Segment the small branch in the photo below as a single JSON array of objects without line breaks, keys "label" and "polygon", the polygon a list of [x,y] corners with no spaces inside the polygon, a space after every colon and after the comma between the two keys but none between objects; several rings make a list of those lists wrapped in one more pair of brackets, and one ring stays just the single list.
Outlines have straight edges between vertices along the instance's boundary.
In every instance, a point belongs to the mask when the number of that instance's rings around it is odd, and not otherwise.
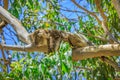
[{"label": "small branch", "polygon": [[96,35],[91,34],[91,32],[85,28],[85,29],[87,32],[87,34],[83,33],[81,33],[81,34],[93,37],[102,41],[107,42],[108,40],[103,37],[99,36],[94,36]]},{"label": "small branch", "polygon": [[100,1],[99,0],[95,0],[96,6],[98,9],[101,15],[104,20],[103,21],[99,21],[101,20],[93,13],[89,11],[81,6],[74,0],[71,1],[79,8],[83,10],[87,13],[96,18],[96,19],[101,26],[102,24],[102,27],[105,33],[109,36],[110,40],[109,41],[110,43],[114,43],[114,41],[118,43],[120,43],[116,40],[118,39],[115,39],[113,35],[109,32],[109,30],[107,26],[107,21],[106,23],[107,18],[105,14],[104,13],[104,12],[100,6]]},{"label": "small branch", "polygon": [[[3,69],[6,73],[7,71],[7,70],[6,57],[3,49],[4,48],[1,49],[3,60],[5,66],[5,70]],[[5,43],[3,35],[3,33],[1,33],[2,37],[2,44],[4,44]]]},{"label": "small branch", "polygon": [[4,22],[3,20],[0,24],[0,29],[2,29],[6,24],[5,20]]},{"label": "small branch", "polygon": [[120,0],[112,0],[112,3],[117,12],[117,13],[120,19]]},{"label": "small branch", "polygon": [[72,52],[72,59],[75,60],[83,60],[88,58],[92,58],[104,56],[120,56],[120,44],[109,44],[105,45],[95,46],[90,46],[82,48],[73,49]]},{"label": "small branch", "polygon": [[8,0],[4,0],[4,7],[7,11],[8,7]]},{"label": "small branch", "polygon": [[95,0],[95,3],[97,8],[100,13],[100,15],[101,15],[103,19],[102,24],[101,24],[103,29],[106,34],[110,31],[108,29],[107,26],[107,22],[106,24],[107,19],[106,15],[105,15],[103,10],[102,9],[100,3],[101,5],[101,1],[99,0]]},{"label": "small branch", "polygon": [[104,20],[105,22],[107,19],[107,18],[105,14],[104,13],[103,8],[102,10],[100,3],[101,5],[101,0],[95,0],[95,3],[97,8],[100,13],[100,14]]},{"label": "small branch", "polygon": [[110,58],[104,57],[100,60],[102,60],[109,65],[113,67],[116,71],[120,71],[120,68],[116,62],[109,59]]},{"label": "small branch", "polygon": [[106,21],[102,21],[102,27],[106,35],[108,35],[109,39],[109,43],[111,43],[111,44],[115,42],[119,43],[120,45],[120,43],[110,32],[108,28],[107,23]]},{"label": "small branch", "polygon": [[[3,48],[1,50],[3,58],[3,61],[7,60],[6,59]],[[5,42],[4,38],[3,33],[1,33],[2,37],[2,44],[6,43]]]},{"label": "small branch", "polygon": [[85,14],[85,12],[77,11],[78,10],[73,10],[61,8],[60,9],[67,12],[72,12]]},{"label": "small branch", "polygon": [[103,8],[102,10],[100,3],[101,5],[101,1],[99,0],[95,0],[95,3],[97,8],[100,13],[100,15],[101,15],[103,19],[102,24],[101,24],[104,31],[109,37],[109,41],[110,43],[114,43],[114,41],[118,43],[119,43],[117,39],[111,34],[108,28],[107,22],[107,18],[105,14],[104,13]]},{"label": "small branch", "polygon": [[1,21],[0,24],[0,34],[2,32],[2,28],[4,28],[5,27],[7,23],[5,21]]},{"label": "small branch", "polygon": [[97,16],[92,12],[89,11],[81,6],[74,0],[71,1],[79,8],[83,10],[88,14],[94,17],[95,17],[95,18],[100,25],[101,23],[101,22]]},{"label": "small branch", "polygon": [[74,66],[75,68],[79,68],[81,70],[87,70],[92,71],[92,69],[90,68],[78,66]]}]

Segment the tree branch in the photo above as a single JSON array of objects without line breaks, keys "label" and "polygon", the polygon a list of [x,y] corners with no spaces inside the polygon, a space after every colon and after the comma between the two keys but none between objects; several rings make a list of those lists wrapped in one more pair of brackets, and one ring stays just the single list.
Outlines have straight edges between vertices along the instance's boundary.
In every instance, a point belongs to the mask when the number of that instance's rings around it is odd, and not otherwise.
[{"label": "tree branch", "polygon": [[[90,46],[82,48],[73,49],[72,52],[72,59],[75,60],[83,60],[88,58],[92,58],[104,56],[120,56],[120,44],[110,44],[106,45],[94,46]],[[2,48],[6,50],[13,50],[18,51],[33,52],[34,51],[47,52],[48,50],[47,51],[47,46],[38,46],[40,47],[32,46],[31,48],[31,45],[23,46],[19,46],[7,45],[3,44],[5,45],[0,45],[0,50]]]},{"label": "tree branch", "polygon": [[67,32],[56,30],[49,30],[39,29],[29,35],[30,39],[31,37],[32,44],[31,44],[24,46],[17,46],[2,44],[0,45],[0,49],[2,48],[8,50],[24,51],[29,52],[37,51],[44,52],[48,52],[49,48],[52,49],[53,52],[55,47],[55,52],[59,47],[59,45],[62,40],[65,42],[67,42],[75,48],[88,46],[88,44],[89,44],[87,39],[81,34],[77,35],[79,34],[74,34]]},{"label": "tree branch", "polygon": [[8,7],[8,0],[4,0],[4,7],[7,11]]},{"label": "tree branch", "polygon": [[89,11],[81,6],[74,0],[71,1],[79,8],[83,10],[88,14],[94,17],[95,17],[95,18],[100,25],[101,23],[101,22],[97,16],[92,12]]},{"label": "tree branch", "polygon": [[110,32],[108,28],[107,22],[107,18],[105,14],[104,13],[103,8],[102,10],[100,3],[101,5],[101,0],[95,0],[95,3],[97,8],[100,13],[100,15],[101,15],[103,19],[102,24],[101,24],[104,31],[109,37],[109,41],[110,43],[114,43],[114,41],[118,43],[120,42],[110,33]]},{"label": "tree branch", "polygon": [[112,3],[118,14],[118,15],[120,19],[120,0],[112,0]]},{"label": "tree branch", "polygon": [[105,16],[103,9],[102,11],[101,5],[100,7],[101,1],[99,0],[95,0],[95,3],[97,8],[100,13],[100,14],[103,19],[102,24],[101,24],[103,29],[106,34],[110,31],[108,29],[107,26],[107,22],[106,24],[107,19],[106,14]]},{"label": "tree branch", "polygon": [[90,46],[82,48],[73,49],[72,52],[72,59],[75,60],[83,60],[88,58],[92,58],[104,56],[120,56],[120,44],[109,44],[105,45],[95,46]]},{"label": "tree branch", "polygon": [[73,10],[61,8],[60,9],[67,12],[72,12],[85,14],[85,12],[77,11],[78,10]]},{"label": "tree branch", "polygon": [[118,43],[120,42],[110,33],[108,28],[107,25],[107,18],[105,14],[104,13],[104,12],[100,6],[100,2],[101,4],[100,0],[95,0],[96,7],[97,7],[99,11],[101,16],[102,16],[103,20],[104,21],[100,21],[100,19],[93,13],[89,11],[81,6],[74,0],[71,1],[79,8],[83,10],[87,13],[96,18],[96,19],[101,26],[102,24],[102,27],[105,33],[109,36],[110,40],[109,41],[110,43],[114,43],[114,41]]},{"label": "tree branch", "polygon": [[7,23],[5,21],[1,21],[0,24],[0,29],[2,32],[2,28],[5,26],[6,26]]},{"label": "tree branch", "polygon": [[22,46],[12,45],[0,44],[0,49],[4,48],[2,49],[7,50],[11,50],[18,51],[31,52],[37,51],[42,52],[47,52],[48,51],[47,46],[42,46],[36,47],[38,46],[33,46],[30,44],[31,45]]},{"label": "tree branch", "polygon": [[[85,38],[84,40],[82,35],[81,37],[75,34],[65,32],[61,32],[55,31],[57,34],[57,32],[61,34],[64,39],[63,41],[65,41],[69,43],[74,47],[72,55],[74,61],[75,60],[82,60],[84,59],[97,57],[104,56],[119,56],[120,54],[120,44],[112,44],[106,45],[94,46],[96,47],[92,46],[86,47],[87,46],[87,41],[85,41]],[[49,46],[48,42],[46,45],[41,45],[42,43],[40,44],[41,46],[32,45],[30,44],[31,42],[29,38],[28,39],[29,34],[28,33],[18,20],[18,19],[13,16],[3,8],[0,5],[0,18],[2,18],[2,20],[6,22],[11,24],[16,31],[18,35],[18,36],[22,41],[27,43],[31,45],[23,46],[16,46],[10,45],[0,44],[0,49],[12,50],[21,51],[31,52],[35,51],[46,52],[48,51],[48,44]],[[98,23],[100,21],[101,24],[101,22],[98,18],[96,15],[82,7],[78,4],[74,1],[76,0],[72,0],[78,7],[82,9],[89,14],[93,16],[97,19],[98,19]],[[48,35],[47,31],[43,30],[48,37]],[[40,34],[36,34],[38,35],[37,38],[39,38]],[[79,47],[83,47],[85,48],[77,48]],[[42,42],[41,38],[40,37],[39,43],[41,39]],[[45,39],[46,40],[48,38],[45,38]],[[43,36],[45,37],[46,36],[42,35]],[[40,32],[39,30],[38,32]],[[51,30],[50,32],[52,32]],[[50,35],[49,37],[51,37]]]},{"label": "tree branch", "polygon": [[101,57],[102,62],[103,61],[114,68],[116,71],[120,71],[120,66],[118,66],[118,64],[114,61],[113,61],[110,59],[106,57]]},{"label": "tree branch", "polygon": [[[6,58],[3,48],[1,49],[3,60],[5,67],[4,71],[7,72],[7,67],[6,60],[7,62]],[[1,33],[2,37],[2,44],[6,43],[5,42],[4,38],[3,33]]]},{"label": "tree branch", "polygon": [[100,13],[100,14],[105,21],[107,20],[107,18],[105,14],[104,13],[103,8],[102,10],[100,3],[101,5],[101,0],[95,0],[95,3],[97,8]]},{"label": "tree branch", "polygon": [[[12,25],[18,35],[19,39],[24,42],[28,44],[31,43],[30,40],[31,39],[28,39],[29,34],[28,33],[25,29],[21,24],[19,20],[12,15],[10,13],[0,6],[0,18],[2,18],[2,20]],[[24,34],[24,35],[23,36],[23,34]]]}]

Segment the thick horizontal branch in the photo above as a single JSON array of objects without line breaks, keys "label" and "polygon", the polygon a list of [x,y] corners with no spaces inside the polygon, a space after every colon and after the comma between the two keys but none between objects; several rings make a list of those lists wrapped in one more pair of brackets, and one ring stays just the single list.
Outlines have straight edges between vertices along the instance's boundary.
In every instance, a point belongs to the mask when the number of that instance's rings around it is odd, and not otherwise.
[{"label": "thick horizontal branch", "polygon": [[30,45],[32,44],[24,46],[11,45],[1,44],[0,47],[0,49],[9,50],[19,51],[32,52],[36,51],[43,52],[47,52],[48,51],[47,48],[48,50],[47,46],[40,46],[38,47]]},{"label": "thick horizontal branch", "polygon": [[72,59],[75,60],[83,60],[88,58],[92,58],[104,56],[120,56],[120,44],[109,44],[105,45],[95,46],[90,46],[82,48],[73,49],[72,52]]},{"label": "thick horizontal branch", "polygon": [[[104,56],[120,56],[120,44],[109,44],[107,45],[94,46],[90,46],[82,48],[73,49],[72,56],[73,60],[83,60],[88,58],[92,58]],[[11,50],[20,51],[31,52],[38,51],[43,52],[47,52],[48,51],[47,48],[48,50],[47,46],[38,46],[40,47],[32,46],[31,48],[31,45],[23,46],[16,46],[10,45],[12,46],[8,45],[10,46],[3,44],[5,45],[0,45],[0,49],[2,49],[2,48],[6,50]]]}]

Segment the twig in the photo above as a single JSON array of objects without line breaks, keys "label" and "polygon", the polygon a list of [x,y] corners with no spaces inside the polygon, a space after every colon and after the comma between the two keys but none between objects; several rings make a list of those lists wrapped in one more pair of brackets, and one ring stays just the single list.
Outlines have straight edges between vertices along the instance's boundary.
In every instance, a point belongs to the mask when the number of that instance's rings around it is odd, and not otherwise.
[{"label": "twig", "polygon": [[100,25],[101,23],[101,22],[97,16],[92,12],[89,11],[81,6],[74,0],[71,1],[79,8],[83,10],[88,14],[94,17],[95,17],[95,18]]},{"label": "twig", "polygon": [[120,66],[118,66],[118,64],[114,61],[113,61],[106,57],[101,57],[101,60],[113,67],[116,71],[120,71]]},{"label": "twig", "polygon": [[109,41],[104,38],[104,37],[92,35],[91,33],[87,34],[83,33],[79,33],[81,34],[93,37],[94,38],[98,39],[104,42],[105,42]]},{"label": "twig", "polygon": [[8,0],[4,0],[4,7],[7,11],[8,7]]},{"label": "twig", "polygon": [[60,9],[64,11],[71,12],[80,13],[85,14],[85,12],[78,11],[76,10],[72,10],[60,8]]},{"label": "twig", "polygon": [[114,41],[118,43],[120,42],[110,33],[110,32],[108,28],[107,22],[107,18],[106,15],[105,15],[103,10],[100,5],[101,3],[101,1],[99,0],[95,0],[95,3],[97,8],[100,13],[100,15],[101,15],[103,19],[102,23],[102,27],[104,31],[109,37],[109,41],[110,43],[114,43]]},{"label": "twig", "polygon": [[103,8],[102,10],[100,3],[101,5],[101,0],[95,0],[95,2],[96,6],[100,13],[100,14],[104,20],[105,22],[107,19],[107,18],[105,14],[104,13]]},{"label": "twig", "polygon": [[0,24],[0,29],[2,29],[6,24],[5,20],[4,22],[3,20]]},{"label": "twig", "polygon": [[73,66],[76,68],[80,68],[78,69],[82,70],[80,69],[85,70],[91,70],[89,71],[93,70],[90,68],[77,66]]},{"label": "twig", "polygon": [[117,13],[120,19],[120,0],[112,0],[112,3],[117,12]]},{"label": "twig", "polygon": [[[1,48],[1,49],[3,60],[5,67],[6,70],[2,69],[6,72],[7,72],[7,67],[5,54],[3,48]],[[2,38],[2,44],[4,44],[5,43],[4,38],[2,33],[1,32]]]}]

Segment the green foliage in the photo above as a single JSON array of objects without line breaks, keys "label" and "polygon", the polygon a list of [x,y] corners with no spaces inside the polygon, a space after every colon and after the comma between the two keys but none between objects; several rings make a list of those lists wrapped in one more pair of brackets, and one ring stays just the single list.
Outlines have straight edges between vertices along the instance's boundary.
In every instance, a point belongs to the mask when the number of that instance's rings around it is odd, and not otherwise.
[{"label": "green foliage", "polygon": [[[3,72],[1,73],[0,71],[0,80],[50,80],[78,80],[82,80],[83,78],[87,80],[112,80],[116,77],[115,76],[120,74],[120,73],[115,71],[112,67],[107,64],[103,62],[98,58],[82,60],[77,62],[72,61],[72,54],[71,56],[72,51],[70,45],[67,43],[62,43],[58,52],[51,53],[50,55],[45,55],[42,53],[35,52],[33,53],[13,52],[12,54],[14,56],[12,56],[16,61],[11,63],[10,67],[11,69],[10,73]],[[66,31],[71,31],[84,34],[88,39],[96,45],[104,44],[108,43],[97,38],[95,38],[101,36],[105,38],[107,38],[108,37],[104,36],[104,32],[100,25],[97,23],[96,19],[89,15],[78,15],[77,17],[73,16],[77,19],[77,21],[73,21],[70,19],[66,17],[61,14],[61,7],[60,2],[65,1],[65,0],[15,0],[10,0],[10,4],[11,4],[9,11],[10,13],[20,19],[23,25],[27,30],[29,32],[31,32],[39,28],[46,29],[54,29]],[[120,40],[119,34],[120,28],[118,16],[115,10],[111,4],[110,0],[104,0],[101,5],[104,11],[108,18],[108,22],[107,23],[109,27],[110,31],[116,38]],[[97,11],[94,2],[94,0],[87,0],[88,4],[92,7],[92,11]],[[113,60],[118,60],[118,57],[114,57]],[[0,64],[0,68],[3,68],[2,64]],[[97,14],[99,16],[98,11]]]},{"label": "green foliage", "polygon": [[[63,77],[63,75],[68,74],[69,74],[69,76],[73,76],[69,73],[72,73],[69,71],[71,71],[73,67],[71,66],[73,65],[71,60],[70,51],[71,51],[69,47],[68,48],[69,44],[61,44],[61,48],[60,48],[59,52],[54,53],[54,55],[49,56],[49,55],[45,57],[44,58],[39,60],[40,56],[40,55],[44,55],[39,53],[36,54],[37,56],[33,58],[31,57],[34,56],[30,54],[32,53],[29,53],[18,61],[16,62],[12,62],[10,66],[11,68],[11,72],[8,74],[3,75],[5,76],[9,79],[11,79],[11,78],[13,79],[22,80],[26,79],[24,80],[34,80],[32,79],[36,80],[41,79],[39,80],[43,79],[41,80],[45,79],[43,80],[50,79],[64,79],[62,78],[67,79]],[[66,77],[68,78],[70,77]],[[64,53],[66,54],[63,54]]]}]

